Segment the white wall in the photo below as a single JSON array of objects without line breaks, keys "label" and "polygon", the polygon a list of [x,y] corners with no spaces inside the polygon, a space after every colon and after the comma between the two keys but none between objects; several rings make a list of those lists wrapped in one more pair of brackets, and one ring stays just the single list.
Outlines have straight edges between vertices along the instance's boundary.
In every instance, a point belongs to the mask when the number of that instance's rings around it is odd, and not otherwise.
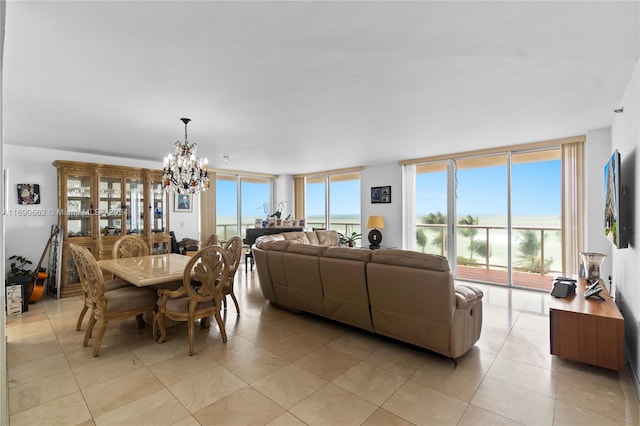
[{"label": "white wall", "polygon": [[[402,201],[403,197],[402,180],[402,167],[397,163],[385,164],[365,167],[361,174],[361,218],[362,240],[361,245],[367,248],[369,244],[367,236],[370,230],[366,228],[367,218],[371,215],[378,215],[383,216],[385,223],[385,228],[381,230],[382,236],[382,247],[402,248]],[[391,203],[371,203],[371,187],[376,187],[378,186],[391,186]]]},{"label": "white wall", "polygon": [[620,105],[624,107],[624,113],[616,115],[612,127],[611,150],[618,149],[621,155],[621,180],[623,185],[628,185],[629,191],[631,228],[628,249],[612,249],[612,273],[617,299],[625,320],[625,339],[628,359],[635,376],[636,389],[640,395],[639,379],[640,375],[640,323],[640,254],[638,249],[640,214],[638,207],[638,196],[640,192],[640,177],[637,171],[637,166],[640,160],[640,89],[639,62],[626,90]]},{"label": "white wall", "polygon": [[[97,155],[91,155],[65,151],[24,147],[4,144],[4,167],[9,169],[9,177],[8,186],[9,190],[7,210],[9,214],[5,215],[5,259],[14,254],[25,256],[35,264],[39,259],[50,234],[51,225],[57,224],[58,219],[54,212],[58,206],[57,169],[51,164],[55,160],[79,161],[155,169],[160,169],[162,165],[155,162]],[[174,231],[179,241],[182,237],[198,238],[199,214],[198,200],[195,196],[192,213],[175,213],[172,206],[173,200],[171,200],[170,229]],[[19,183],[31,183],[40,185],[41,204],[37,205],[22,206],[17,204],[17,190],[15,186]],[[45,213],[42,215],[32,215],[35,213]]]},{"label": "white wall", "polygon": [[607,256],[603,262],[601,270],[601,275],[607,284],[612,268],[612,261],[611,254],[612,246],[604,234],[604,166],[611,156],[611,128],[605,128],[588,131],[585,146],[585,186],[586,190],[585,199],[585,240],[584,251],[602,253]]},{"label": "white wall", "polygon": [[[272,211],[275,211],[279,202],[284,202],[285,206],[282,212],[282,219],[285,219],[290,213],[293,217],[294,211],[294,184],[292,175],[280,175],[275,179],[274,190],[274,201],[272,207]],[[294,219],[302,219],[299,217],[294,217]]]}]

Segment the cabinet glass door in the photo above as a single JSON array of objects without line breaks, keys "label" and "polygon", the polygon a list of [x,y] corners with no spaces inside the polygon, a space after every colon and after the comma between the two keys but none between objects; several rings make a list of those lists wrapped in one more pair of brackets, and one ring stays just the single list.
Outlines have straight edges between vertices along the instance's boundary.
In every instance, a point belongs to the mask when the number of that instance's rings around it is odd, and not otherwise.
[{"label": "cabinet glass door", "polygon": [[144,185],[141,179],[127,179],[125,184],[126,194],[126,208],[127,234],[143,234],[145,230],[144,217]]},{"label": "cabinet glass door", "polygon": [[91,176],[70,175],[66,177],[67,203],[66,207],[67,223],[67,235],[69,238],[78,237],[86,237],[91,236],[91,216],[93,208],[91,201]]},{"label": "cabinet glass door", "polygon": [[122,235],[122,178],[101,177],[99,183],[99,208],[100,210],[99,228],[101,235]]},{"label": "cabinet glass door", "polygon": [[151,211],[152,224],[151,233],[158,233],[165,232],[166,228],[166,195],[163,189],[162,183],[157,181],[151,181],[151,196],[152,198]]}]

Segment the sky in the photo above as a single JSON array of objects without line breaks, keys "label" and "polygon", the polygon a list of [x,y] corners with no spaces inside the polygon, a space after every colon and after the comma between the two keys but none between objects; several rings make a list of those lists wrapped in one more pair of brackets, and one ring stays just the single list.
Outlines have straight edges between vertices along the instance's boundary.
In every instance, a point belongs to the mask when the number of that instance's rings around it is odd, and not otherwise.
[{"label": "sky", "polygon": [[[560,160],[543,162],[518,164],[513,165],[512,183],[513,187],[513,215],[560,215]],[[458,215],[506,215],[506,166],[475,168],[458,170],[457,201]],[[416,202],[416,209],[418,216],[439,211],[446,214],[446,172],[439,173],[417,174],[417,184],[418,194]],[[332,182],[330,191],[332,215],[360,215],[361,189],[359,180]],[[249,207],[248,211],[243,212],[244,216],[266,217],[262,205],[269,202],[269,184],[243,183],[242,190],[242,204]],[[237,208],[236,181],[220,180],[217,183],[217,210],[219,216],[235,217]],[[307,185],[307,216],[324,215],[324,184],[319,184]],[[285,202],[283,218],[292,212],[292,200],[275,200]],[[269,214],[276,210],[270,206]]]},{"label": "sky", "polygon": [[[512,215],[560,215],[561,197],[560,160],[543,162],[518,164],[513,165],[512,182]],[[457,210],[458,216],[469,214],[473,216],[484,215],[505,215],[507,210],[506,186],[507,188],[506,165],[497,167],[475,168],[459,170],[457,177]],[[418,216],[440,211],[444,215],[447,209],[446,172],[418,174],[416,187],[418,194],[416,201],[416,209]]]}]

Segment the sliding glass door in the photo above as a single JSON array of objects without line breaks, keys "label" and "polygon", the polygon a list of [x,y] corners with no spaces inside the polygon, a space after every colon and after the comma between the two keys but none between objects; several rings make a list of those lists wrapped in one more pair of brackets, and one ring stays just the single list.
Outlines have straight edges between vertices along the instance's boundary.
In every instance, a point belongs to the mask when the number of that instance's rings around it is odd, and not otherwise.
[{"label": "sliding glass door", "polygon": [[512,154],[512,250],[513,285],[534,288],[549,289],[549,274],[560,274],[562,269],[561,204],[561,158],[559,149],[517,153]]},{"label": "sliding glass door", "polygon": [[494,155],[455,160],[456,191],[455,195],[456,209],[456,248],[457,278],[504,284],[508,284],[509,280],[508,260],[509,256],[508,221],[507,154]]},{"label": "sliding glass door", "polygon": [[534,288],[548,289],[551,275],[559,273],[562,269],[561,213],[561,164],[559,147],[538,150],[498,153],[415,165],[415,237],[412,248],[423,252],[447,256],[457,279]]}]

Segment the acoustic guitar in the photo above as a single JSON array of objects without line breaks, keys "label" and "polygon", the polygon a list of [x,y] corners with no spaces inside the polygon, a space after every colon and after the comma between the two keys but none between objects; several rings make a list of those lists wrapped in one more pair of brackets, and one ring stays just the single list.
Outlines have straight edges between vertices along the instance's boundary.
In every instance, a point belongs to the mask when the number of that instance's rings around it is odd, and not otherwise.
[{"label": "acoustic guitar", "polygon": [[54,237],[59,232],[58,227],[55,227],[45,246],[44,250],[30,281],[28,289],[28,299],[29,303],[35,303],[39,301],[45,290],[45,282],[48,276],[46,269],[42,267],[42,263]]}]

